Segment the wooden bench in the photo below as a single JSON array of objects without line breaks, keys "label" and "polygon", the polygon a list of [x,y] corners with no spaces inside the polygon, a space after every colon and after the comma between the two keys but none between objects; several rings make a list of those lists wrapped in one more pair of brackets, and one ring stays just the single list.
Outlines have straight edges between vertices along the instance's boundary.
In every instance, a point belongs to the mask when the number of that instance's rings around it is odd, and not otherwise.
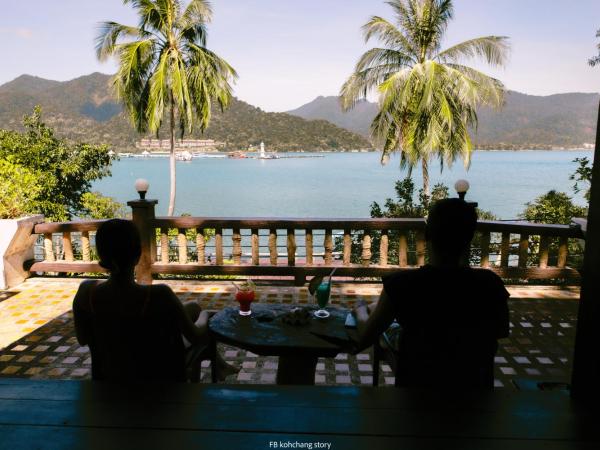
[{"label": "wooden bench", "polygon": [[[0,448],[13,449],[25,448],[180,449],[190,448],[248,450],[292,448],[328,448],[337,450],[370,449],[456,449],[467,450],[600,449],[600,436],[597,430],[599,415],[579,409],[566,393],[558,392],[496,392],[492,393],[412,391],[392,388],[320,387],[245,385],[142,384],[126,386],[77,381],[39,381],[19,379],[0,379]],[[288,442],[305,443],[305,447],[280,446]]]}]

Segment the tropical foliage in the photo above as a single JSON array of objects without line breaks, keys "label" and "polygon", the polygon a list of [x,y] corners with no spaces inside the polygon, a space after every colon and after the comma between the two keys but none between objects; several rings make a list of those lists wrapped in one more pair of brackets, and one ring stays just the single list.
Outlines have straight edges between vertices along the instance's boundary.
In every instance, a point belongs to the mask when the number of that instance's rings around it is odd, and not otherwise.
[{"label": "tropical foliage", "polygon": [[545,194],[526,204],[526,208],[520,216],[523,219],[531,222],[535,222],[553,224],[570,224],[573,217],[587,217],[587,208],[580,206],[574,204],[567,193],[551,190]]},{"label": "tropical foliage", "polygon": [[573,188],[575,193],[579,193],[585,189],[584,197],[585,197],[589,204],[591,191],[590,190],[592,178],[592,165],[587,157],[577,158],[572,161],[578,163],[578,167],[574,173],[570,175],[569,179],[575,181]]},{"label": "tropical foliage", "polygon": [[481,105],[502,106],[505,88],[500,81],[464,64],[465,59],[480,58],[493,67],[505,65],[509,48],[507,38],[502,36],[490,36],[474,38],[441,51],[442,40],[453,14],[452,0],[391,0],[387,2],[395,13],[395,23],[374,15],[363,27],[365,40],[377,39],[383,46],[366,51],[359,60],[353,73],[341,88],[343,108],[350,109],[374,90],[379,95],[379,111],[371,126],[372,137],[383,149],[382,162],[386,162],[391,152],[401,151],[401,166],[411,169],[421,160],[425,194],[429,196],[429,182],[428,165],[431,158],[438,157],[442,164],[450,165],[460,156],[468,167],[473,146],[469,129],[477,126],[477,107]]},{"label": "tropical foliage", "polygon": [[101,23],[96,45],[98,59],[103,61],[115,55],[120,66],[113,80],[114,88],[127,111],[131,121],[137,131],[158,133],[167,115],[171,142],[170,174],[171,178],[168,214],[173,215],[175,206],[176,184],[174,145],[176,127],[182,136],[196,126],[203,132],[210,123],[213,102],[223,108],[228,106],[232,97],[231,81],[238,76],[232,66],[206,47],[207,37],[207,24],[212,20],[212,10],[207,0],[191,0],[185,7],[180,0],[123,0],[124,4],[131,4],[140,19],[137,27],[124,25],[114,22]]},{"label": "tropical foliage", "polygon": [[92,219],[121,218],[125,219],[130,215],[125,205],[114,200],[113,198],[104,196],[97,192],[85,192],[81,198],[81,212],[77,215],[81,218]]},{"label": "tropical foliage", "polygon": [[36,201],[41,189],[36,174],[24,167],[13,163],[3,157],[0,161],[0,219],[8,219],[22,217],[33,213],[37,210]]},{"label": "tropical foliage", "polygon": [[0,215],[4,218],[13,218],[24,214],[41,213],[51,220],[60,221],[68,220],[83,213],[85,209],[85,203],[93,181],[110,175],[109,169],[111,162],[107,147],[91,145],[84,143],[71,143],[56,137],[53,130],[45,125],[41,119],[41,110],[37,107],[33,114],[24,118],[25,133],[12,131],[0,130]]},{"label": "tropical foliage", "polygon": [[[600,44],[598,44],[599,55],[591,58],[588,62],[589,62],[590,66],[594,67],[595,66],[599,64],[600,64]],[[600,30],[598,30],[596,34],[596,37],[600,38]]]}]

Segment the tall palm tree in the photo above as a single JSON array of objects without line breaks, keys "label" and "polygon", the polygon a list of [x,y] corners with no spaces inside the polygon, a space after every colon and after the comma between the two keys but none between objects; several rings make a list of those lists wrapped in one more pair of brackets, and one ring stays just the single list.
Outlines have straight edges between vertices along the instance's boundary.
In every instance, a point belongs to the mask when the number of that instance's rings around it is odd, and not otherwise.
[{"label": "tall palm tree", "polygon": [[422,164],[424,193],[429,197],[429,161],[437,156],[442,164],[450,165],[460,155],[468,168],[473,145],[468,129],[477,125],[476,108],[482,104],[499,107],[503,104],[504,88],[503,83],[463,64],[464,59],[479,57],[492,66],[504,66],[509,51],[508,38],[501,36],[488,36],[471,39],[441,51],[441,45],[448,23],[453,17],[452,0],[389,0],[389,4],[395,12],[395,24],[374,15],[363,27],[365,42],[377,37],[383,47],[370,49],[360,57],[353,73],[341,88],[341,104],[347,111],[374,90],[379,96],[379,112],[372,123],[371,130],[375,142],[383,148],[382,163],[388,161],[390,152],[401,151],[401,168],[413,169],[420,160]]},{"label": "tall palm tree", "polygon": [[96,45],[98,60],[103,61],[112,56],[118,58],[119,68],[112,81],[118,97],[123,103],[136,130],[141,133],[149,132],[158,133],[168,112],[168,127],[170,134],[170,194],[168,214],[173,215],[175,206],[176,184],[175,159],[175,131],[177,127],[183,136],[186,131],[190,133],[195,125],[203,132],[208,127],[211,117],[211,108],[214,101],[223,109],[227,107],[232,97],[231,81],[238,77],[235,70],[225,61],[206,47],[207,33],[206,25],[212,20],[212,8],[207,0],[191,0],[186,6],[180,0],[123,0],[123,4],[131,4],[139,16],[139,23],[137,27],[108,22],[100,24]]}]

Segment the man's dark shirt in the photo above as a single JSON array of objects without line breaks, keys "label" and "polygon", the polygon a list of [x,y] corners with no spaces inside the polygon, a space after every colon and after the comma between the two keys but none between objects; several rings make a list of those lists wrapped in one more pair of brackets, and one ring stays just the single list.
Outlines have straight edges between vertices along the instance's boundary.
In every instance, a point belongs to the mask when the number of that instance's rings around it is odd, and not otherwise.
[{"label": "man's dark shirt", "polygon": [[397,385],[414,386],[449,386],[456,385],[493,388],[493,359],[497,349],[497,339],[509,336],[509,324],[507,300],[509,295],[501,279],[490,270],[463,268],[438,268],[431,266],[424,266],[414,271],[402,272],[383,278],[384,289],[394,307],[395,317],[402,329],[402,336],[399,345],[400,362],[396,374]]}]

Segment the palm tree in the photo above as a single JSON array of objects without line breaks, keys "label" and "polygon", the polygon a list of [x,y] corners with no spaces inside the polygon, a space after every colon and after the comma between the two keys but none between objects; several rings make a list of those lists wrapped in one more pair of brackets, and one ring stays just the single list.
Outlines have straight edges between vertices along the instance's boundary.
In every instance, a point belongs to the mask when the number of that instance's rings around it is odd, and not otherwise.
[{"label": "palm tree", "polygon": [[437,156],[442,164],[451,165],[460,155],[468,168],[473,147],[469,129],[477,126],[476,108],[481,105],[500,107],[503,103],[504,87],[502,83],[463,63],[466,58],[480,57],[492,66],[504,66],[509,51],[508,38],[501,36],[488,36],[471,39],[441,51],[441,45],[448,23],[453,17],[452,0],[391,0],[387,2],[395,12],[395,24],[375,15],[363,27],[365,42],[377,37],[383,47],[370,49],[359,59],[354,72],[344,84],[340,93],[343,108],[348,110],[375,90],[379,96],[379,111],[371,126],[372,137],[377,144],[382,146],[382,164],[388,161],[390,152],[401,151],[401,168],[409,167],[409,173],[420,160],[422,164],[424,194],[429,196],[429,161]]},{"label": "palm tree", "polygon": [[210,123],[212,106],[215,101],[223,109],[227,107],[232,97],[231,81],[238,77],[235,70],[225,61],[206,47],[207,33],[206,25],[212,20],[212,10],[207,0],[191,0],[185,8],[180,0],[123,0],[123,4],[131,4],[139,16],[139,23],[137,27],[108,22],[100,24],[96,45],[98,60],[103,61],[112,56],[116,56],[120,67],[113,79],[113,85],[128,114],[133,125],[139,133],[151,132],[158,134],[167,112],[169,118],[168,127],[170,134],[170,196],[168,214],[173,215],[175,206],[176,184],[175,159],[175,131],[178,126],[182,138],[186,131],[191,132],[196,125],[203,133]]}]

